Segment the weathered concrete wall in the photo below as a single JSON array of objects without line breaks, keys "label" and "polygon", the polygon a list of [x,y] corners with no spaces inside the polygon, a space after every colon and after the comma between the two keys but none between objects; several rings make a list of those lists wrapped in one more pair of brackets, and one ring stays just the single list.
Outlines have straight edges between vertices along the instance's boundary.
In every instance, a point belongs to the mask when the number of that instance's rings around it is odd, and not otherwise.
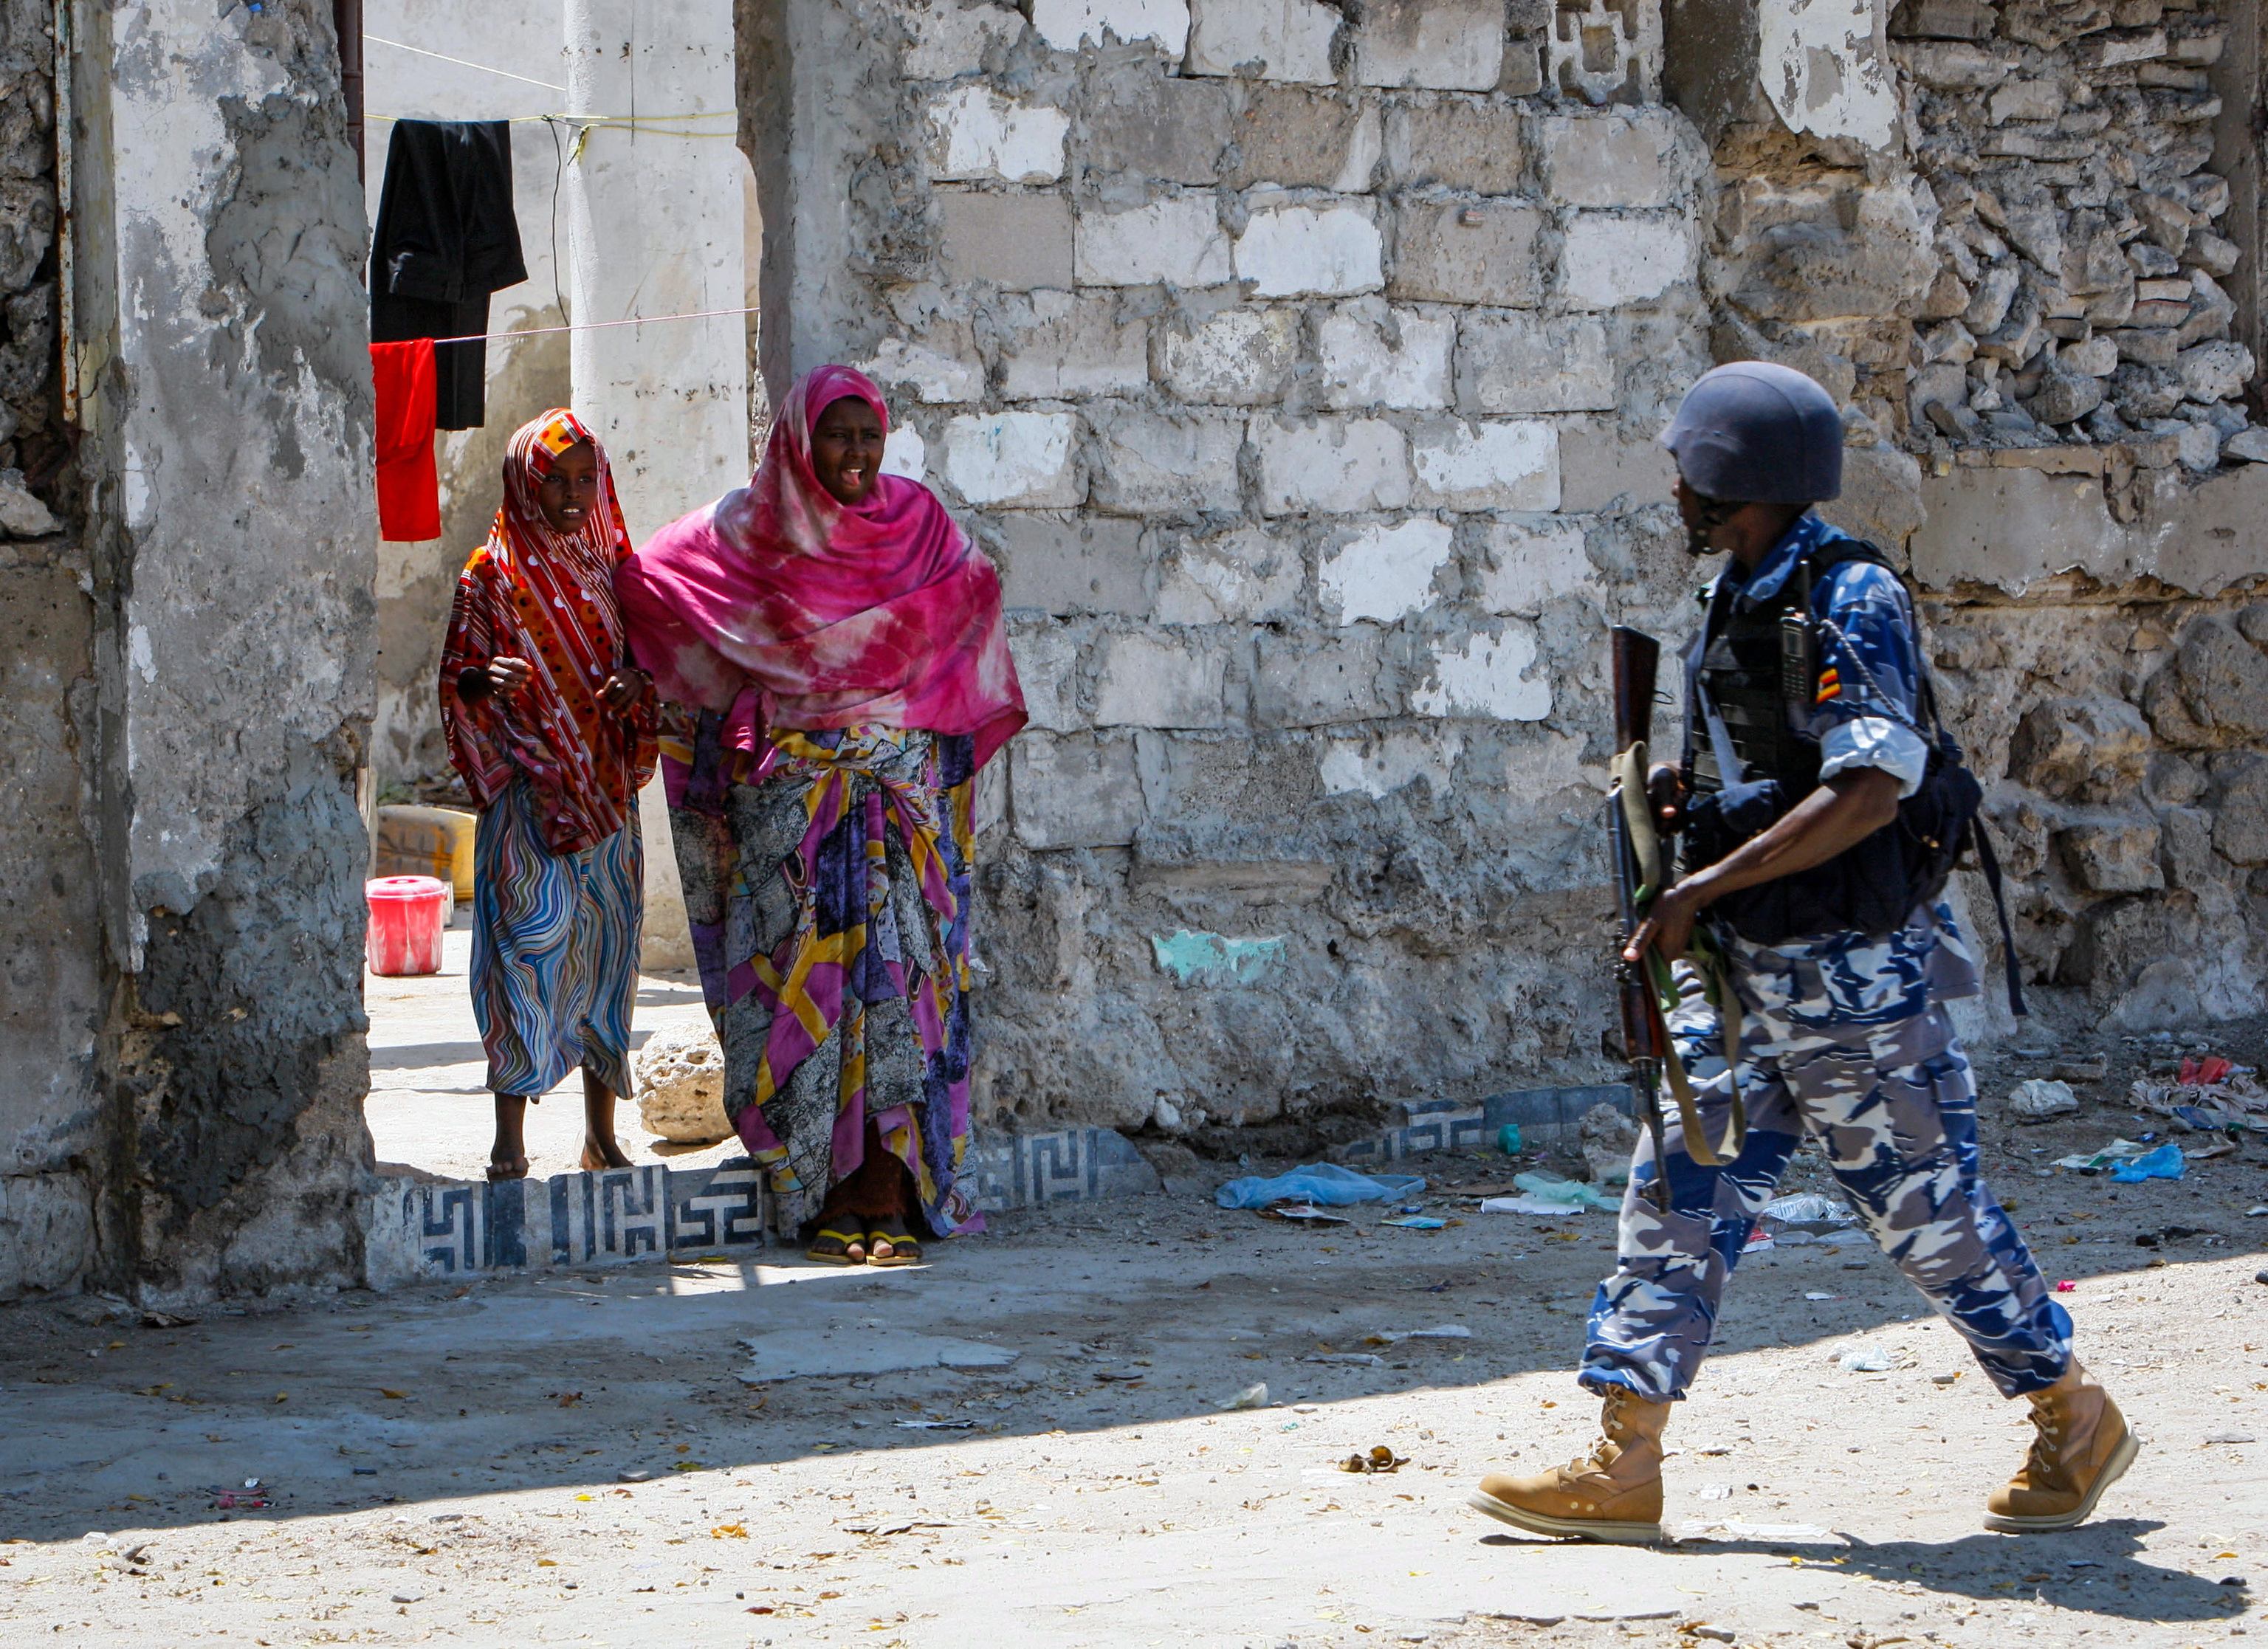
[{"label": "weathered concrete wall", "polygon": [[92,581],[74,506],[79,473],[71,462],[58,376],[58,216],[51,10],[43,4],[0,6],[0,1298],[75,1285],[94,1255],[94,1204],[88,1170],[104,1149],[97,1037],[106,999],[92,818],[95,729]]},{"label": "weathered concrete wall", "polygon": [[97,1275],[155,1299],[358,1277],[360,1244],[351,1205],[368,1176],[360,966],[364,844],[355,800],[372,709],[375,522],[370,488],[371,397],[358,277],[367,232],[343,124],[328,6],[302,0],[194,18],[154,4],[80,7],[73,85],[79,108],[77,269],[86,503],[100,765],[95,786],[106,967],[116,985],[99,1042],[106,1154],[90,1171],[98,1216]]}]

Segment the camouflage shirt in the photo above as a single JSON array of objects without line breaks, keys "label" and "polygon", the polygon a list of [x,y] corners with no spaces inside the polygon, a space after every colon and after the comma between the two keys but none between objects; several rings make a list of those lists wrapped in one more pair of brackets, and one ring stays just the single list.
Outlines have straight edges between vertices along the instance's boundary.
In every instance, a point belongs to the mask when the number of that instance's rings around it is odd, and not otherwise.
[{"label": "camouflage shirt", "polygon": [[[1812,613],[1819,621],[1818,674],[1812,710],[1799,732],[1816,740],[1822,752],[1821,778],[1862,768],[1879,768],[1897,778],[1901,799],[1914,793],[1926,770],[1928,747],[1918,728],[1919,649],[1909,599],[1896,573],[1873,562],[1849,560],[1815,578]],[[1931,1002],[1980,994],[1977,969],[1945,901],[1917,909],[1904,929],[1882,938],[1846,931],[1764,946],[1720,931],[1734,966],[1768,997],[1809,997],[1814,1010],[1839,1023],[1890,1025],[1925,1012]],[[1750,574],[1731,561],[1702,594],[1705,611],[1726,579],[1738,585],[1735,605],[1745,609],[1776,598],[1803,556],[1850,536],[1808,511]],[[1705,637],[1697,636],[1685,657],[1689,739],[1705,739],[1695,691]]]}]

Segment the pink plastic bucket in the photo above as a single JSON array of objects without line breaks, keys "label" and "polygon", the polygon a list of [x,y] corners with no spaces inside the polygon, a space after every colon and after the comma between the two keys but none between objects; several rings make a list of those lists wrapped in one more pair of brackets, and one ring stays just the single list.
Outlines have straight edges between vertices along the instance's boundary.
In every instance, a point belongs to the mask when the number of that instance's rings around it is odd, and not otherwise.
[{"label": "pink plastic bucket", "polygon": [[370,917],[366,950],[370,971],[384,976],[427,975],[439,973],[442,961],[442,937],[449,919],[453,897],[450,885],[432,877],[409,875],[374,879],[364,885]]}]

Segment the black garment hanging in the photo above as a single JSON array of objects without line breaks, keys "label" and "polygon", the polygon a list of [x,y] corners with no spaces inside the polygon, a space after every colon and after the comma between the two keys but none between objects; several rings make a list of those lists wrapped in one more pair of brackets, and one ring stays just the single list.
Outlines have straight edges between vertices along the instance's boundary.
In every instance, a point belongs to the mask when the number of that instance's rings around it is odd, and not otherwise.
[{"label": "black garment hanging", "polygon": [[[527,279],[513,204],[510,129],[506,122],[451,122],[402,120],[394,122],[379,205],[371,269],[373,342],[480,335],[487,333],[490,294]],[[484,423],[485,345],[476,342],[436,347],[437,429],[468,429]]]}]

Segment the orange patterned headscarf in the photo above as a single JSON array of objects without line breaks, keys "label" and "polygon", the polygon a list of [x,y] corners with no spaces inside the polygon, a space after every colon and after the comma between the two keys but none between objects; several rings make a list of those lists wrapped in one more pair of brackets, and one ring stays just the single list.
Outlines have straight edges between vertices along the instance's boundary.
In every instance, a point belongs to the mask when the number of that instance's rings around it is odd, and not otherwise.
[{"label": "orange patterned headscarf", "polygon": [[[621,828],[655,762],[650,702],[626,718],[608,710],[598,696],[602,684],[626,659],[622,619],[614,589],[615,571],[631,553],[605,450],[571,411],[560,408],[528,423],[513,433],[503,467],[504,497],[485,546],[474,553],[461,575],[443,657],[439,695],[453,759],[477,802],[490,806],[515,778],[525,778],[536,794],[551,850],[563,853],[594,845]],[[598,498],[587,519],[571,534],[552,529],[537,504],[537,491],[565,452],[587,442],[599,465]],[[523,658],[533,666],[530,684],[507,700],[499,694],[469,705],[457,696],[462,671],[503,655]]]}]

